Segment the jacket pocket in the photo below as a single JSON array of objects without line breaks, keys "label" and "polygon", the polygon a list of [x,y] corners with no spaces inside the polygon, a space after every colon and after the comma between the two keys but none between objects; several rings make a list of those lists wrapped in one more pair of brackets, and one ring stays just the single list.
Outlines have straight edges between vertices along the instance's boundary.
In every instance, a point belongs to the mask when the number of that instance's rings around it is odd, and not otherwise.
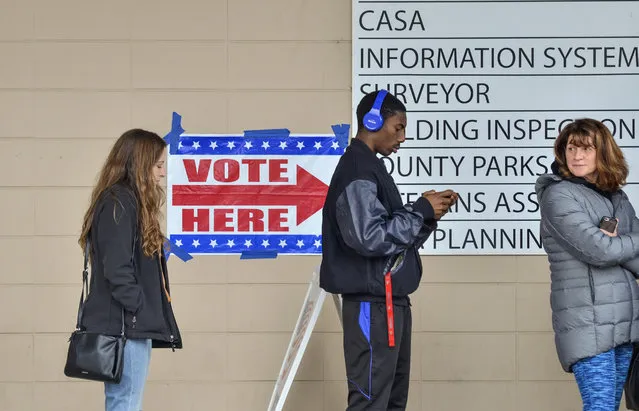
[{"label": "jacket pocket", "polygon": [[391,276],[394,275],[403,268],[406,259],[407,251],[408,250],[404,250],[404,251],[397,255],[390,257],[387,261],[385,269],[384,276],[389,270],[391,272]]},{"label": "jacket pocket", "polygon": [[[125,310],[124,313],[124,318],[125,332],[134,331],[135,332],[137,319],[135,315],[134,315],[130,312]],[[121,317],[122,313],[118,311],[118,314],[116,318],[118,319],[118,324],[121,324]]]},{"label": "jacket pocket", "polygon": [[588,277],[590,289],[591,301],[594,305],[595,301],[595,288],[594,279],[592,274],[592,270],[590,266],[588,266]]},{"label": "jacket pocket", "polygon": [[418,258],[414,248],[410,248],[400,253],[393,262],[392,266],[387,268],[386,273],[390,270],[392,278],[393,296],[406,296],[417,290],[421,276],[421,268],[419,264]]}]

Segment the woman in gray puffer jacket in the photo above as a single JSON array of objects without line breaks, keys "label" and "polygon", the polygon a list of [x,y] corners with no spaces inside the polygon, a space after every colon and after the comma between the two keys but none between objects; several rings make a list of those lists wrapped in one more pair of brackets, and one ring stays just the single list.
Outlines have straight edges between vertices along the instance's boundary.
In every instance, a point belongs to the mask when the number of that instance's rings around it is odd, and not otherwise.
[{"label": "woman in gray puffer jacket", "polygon": [[[639,270],[639,221],[627,196],[620,188],[625,184],[628,170],[624,157],[609,131],[601,122],[589,119],[580,119],[564,127],[554,144],[555,158],[553,173],[540,176],[535,184],[540,206],[542,242],[550,263],[552,320],[558,356],[564,371],[574,373],[582,398],[585,411],[614,411],[618,409],[632,353],[632,342],[639,341],[639,289],[635,277]],[[617,227],[600,228],[603,217],[610,217]]]}]

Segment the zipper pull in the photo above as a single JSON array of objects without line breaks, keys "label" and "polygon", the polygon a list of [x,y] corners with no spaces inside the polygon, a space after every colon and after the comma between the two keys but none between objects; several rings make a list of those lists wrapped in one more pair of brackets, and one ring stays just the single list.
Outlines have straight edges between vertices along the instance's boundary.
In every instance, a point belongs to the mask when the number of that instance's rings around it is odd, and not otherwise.
[{"label": "zipper pull", "polygon": [[135,329],[136,327],[136,325],[137,319],[135,315],[132,318],[132,328]]},{"label": "zipper pull", "polygon": [[172,352],[175,352],[175,348],[176,346],[174,341],[174,337],[172,334],[170,337],[170,341]]}]

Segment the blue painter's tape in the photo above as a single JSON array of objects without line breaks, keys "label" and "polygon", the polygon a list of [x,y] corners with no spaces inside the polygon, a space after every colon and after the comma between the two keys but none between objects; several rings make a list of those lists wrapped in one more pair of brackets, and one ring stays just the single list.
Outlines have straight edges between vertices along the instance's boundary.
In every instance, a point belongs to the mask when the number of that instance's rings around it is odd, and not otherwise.
[{"label": "blue painter's tape", "polygon": [[266,136],[273,137],[288,137],[290,134],[290,130],[285,128],[280,129],[272,129],[250,130],[244,130],[244,137],[268,137]]},{"label": "blue painter's tape", "polygon": [[[179,247],[174,244],[171,244],[169,240],[165,238],[165,243],[164,247],[165,255],[167,262],[171,254],[174,254],[184,262],[191,260],[194,257],[186,251]],[[170,247],[168,246],[170,243]]]},{"label": "blue painter's tape", "polygon": [[278,254],[276,251],[246,251],[241,253],[240,259],[273,259],[277,258]]},{"label": "blue painter's tape", "polygon": [[169,154],[176,154],[178,150],[179,141],[181,134],[185,131],[181,125],[181,121],[182,117],[177,113],[173,111],[172,124],[171,130],[164,138],[169,146]]},{"label": "blue painter's tape", "polygon": [[349,124],[336,124],[331,126],[334,133],[340,146],[344,147],[348,146],[348,142],[350,126]]}]

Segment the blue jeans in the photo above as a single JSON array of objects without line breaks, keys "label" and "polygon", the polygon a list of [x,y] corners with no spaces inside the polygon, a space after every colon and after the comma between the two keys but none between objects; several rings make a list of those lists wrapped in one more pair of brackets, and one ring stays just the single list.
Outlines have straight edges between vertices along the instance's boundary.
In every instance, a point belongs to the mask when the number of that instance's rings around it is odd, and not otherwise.
[{"label": "blue jeans", "polygon": [[150,339],[130,339],[126,341],[124,351],[123,374],[119,384],[105,383],[105,411],[138,411],[142,410],[143,393],[146,381],[150,360],[152,344]]},{"label": "blue jeans", "polygon": [[625,344],[593,357],[583,359],[574,364],[572,368],[580,391],[583,403],[583,411],[618,411],[624,386],[626,380],[632,353],[632,344]]}]

